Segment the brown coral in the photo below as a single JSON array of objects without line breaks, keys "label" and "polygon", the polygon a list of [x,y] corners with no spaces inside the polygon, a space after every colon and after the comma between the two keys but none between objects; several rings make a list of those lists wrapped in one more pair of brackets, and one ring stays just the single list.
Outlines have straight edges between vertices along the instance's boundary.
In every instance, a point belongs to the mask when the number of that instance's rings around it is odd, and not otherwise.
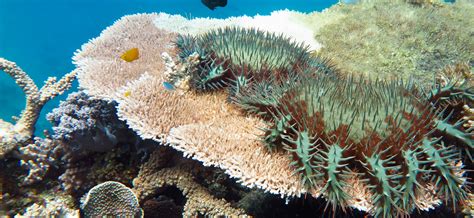
[{"label": "brown coral", "polygon": [[165,186],[175,186],[180,189],[187,199],[184,208],[183,216],[188,217],[196,216],[199,214],[204,214],[208,216],[241,216],[245,214],[242,210],[231,207],[230,204],[223,199],[218,199],[214,197],[203,187],[193,180],[193,176],[189,167],[183,164],[179,164],[173,167],[160,169],[163,165],[163,158],[167,158],[161,154],[163,153],[161,148],[153,153],[149,161],[142,165],[139,175],[133,182],[138,198],[142,200],[154,192],[158,188]]}]

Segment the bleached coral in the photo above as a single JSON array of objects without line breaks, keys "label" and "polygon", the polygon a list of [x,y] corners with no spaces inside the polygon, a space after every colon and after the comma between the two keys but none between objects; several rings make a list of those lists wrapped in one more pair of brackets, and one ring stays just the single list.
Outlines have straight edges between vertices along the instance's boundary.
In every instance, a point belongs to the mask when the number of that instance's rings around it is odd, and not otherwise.
[{"label": "bleached coral", "polygon": [[[100,36],[83,45],[75,54],[73,61],[77,67],[79,83],[86,93],[93,97],[97,97],[106,100],[112,100],[116,98],[116,92],[129,81],[132,81],[140,77],[143,73],[147,72],[152,75],[160,75],[165,68],[161,55],[164,51],[173,54],[172,48],[172,44],[175,34],[165,30],[157,28],[153,23],[153,19],[158,15],[154,14],[139,14],[137,15],[126,16],[115,22],[115,24],[103,31]],[[120,58],[121,54],[131,48],[138,48],[140,54],[138,59],[132,62],[126,62]]]},{"label": "bleached coral", "polygon": [[279,33],[291,38],[296,41],[301,43],[303,42],[309,45],[312,50],[318,50],[321,46],[314,38],[313,31],[309,28],[299,18],[307,15],[307,14],[299,12],[287,10],[273,11],[270,15],[257,15],[252,17],[246,16],[232,17],[224,19],[202,18],[187,19],[180,15],[172,15],[160,12],[154,20],[154,24],[158,27],[173,32],[184,34],[189,34],[194,35],[201,34],[212,29],[214,29],[231,26],[249,28],[255,28],[264,31]]},{"label": "bleached coral", "polygon": [[[0,131],[0,157],[2,157],[9,151],[19,145],[24,144],[27,140],[32,138],[35,129],[35,125],[39,117],[41,110],[46,103],[53,98],[71,87],[72,83],[76,76],[76,71],[73,71],[63,76],[59,81],[54,77],[49,77],[41,89],[37,87],[32,79],[19,67],[15,63],[2,58],[0,58],[0,69],[12,77],[18,85],[22,89],[26,96],[26,105],[20,117],[13,126],[2,124],[2,128]],[[1,121],[1,123],[5,123],[5,121]]]}]

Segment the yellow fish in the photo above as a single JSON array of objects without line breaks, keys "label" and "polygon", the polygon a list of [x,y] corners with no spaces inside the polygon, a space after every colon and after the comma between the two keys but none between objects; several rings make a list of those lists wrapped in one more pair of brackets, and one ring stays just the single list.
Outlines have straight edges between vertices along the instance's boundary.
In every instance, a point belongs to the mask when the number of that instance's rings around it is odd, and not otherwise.
[{"label": "yellow fish", "polygon": [[127,90],[126,92],[125,90],[124,97],[129,97],[131,95],[131,91],[130,90]]},{"label": "yellow fish", "polygon": [[139,58],[139,52],[138,48],[134,48],[130,49],[123,53],[120,57],[122,59],[128,62],[131,62]]}]

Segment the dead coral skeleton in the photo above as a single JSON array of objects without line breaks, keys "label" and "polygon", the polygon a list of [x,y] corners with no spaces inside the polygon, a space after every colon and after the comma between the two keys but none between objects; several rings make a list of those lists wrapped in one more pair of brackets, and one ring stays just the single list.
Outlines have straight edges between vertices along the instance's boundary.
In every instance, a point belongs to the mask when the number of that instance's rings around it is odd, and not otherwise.
[{"label": "dead coral skeleton", "polygon": [[14,79],[18,86],[22,89],[26,96],[26,105],[20,117],[15,124],[8,124],[7,122],[0,120],[0,157],[2,157],[8,152],[17,146],[25,143],[32,138],[35,129],[35,125],[39,117],[41,110],[46,103],[53,98],[61,94],[66,90],[70,88],[72,83],[76,76],[76,71],[72,71],[64,76],[58,81],[56,77],[49,77],[42,88],[38,88],[28,74],[14,63],[3,58],[0,58],[0,69],[6,73]]},{"label": "dead coral skeleton", "polygon": [[162,149],[157,149],[152,155],[149,161],[142,165],[139,175],[133,180],[134,188],[137,194],[138,198],[142,200],[154,193],[156,189],[166,186],[175,186],[182,191],[183,195],[187,198],[183,213],[183,217],[193,217],[202,214],[209,216],[227,216],[232,217],[245,215],[243,210],[234,208],[227,202],[223,199],[218,199],[212,196],[211,193],[199,184],[194,181],[190,168],[184,164],[178,164],[175,166],[168,168],[162,168],[165,162],[167,162],[162,159],[167,157],[163,154]]}]

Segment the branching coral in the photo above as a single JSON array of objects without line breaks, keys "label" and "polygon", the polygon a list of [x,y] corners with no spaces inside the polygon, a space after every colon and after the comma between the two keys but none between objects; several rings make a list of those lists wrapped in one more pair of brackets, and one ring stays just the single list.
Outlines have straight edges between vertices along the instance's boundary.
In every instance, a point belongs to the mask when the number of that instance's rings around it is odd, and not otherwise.
[{"label": "branching coral", "polygon": [[67,74],[58,81],[55,77],[50,77],[45,81],[44,85],[40,90],[35,84],[31,78],[20,68],[15,63],[2,58],[0,58],[0,69],[12,77],[24,92],[26,96],[26,106],[17,122],[12,126],[2,125],[2,130],[0,130],[0,157],[4,156],[6,152],[7,152],[20,144],[24,144],[28,140],[32,138],[34,131],[36,122],[44,105],[50,100],[70,88],[72,83],[76,76],[76,71]]},{"label": "branching coral", "polygon": [[45,176],[48,171],[54,164],[57,160],[59,155],[58,155],[60,148],[60,143],[49,138],[43,139],[35,136],[34,143],[23,147],[19,148],[19,150],[21,157],[20,164],[27,167],[29,171],[27,176],[24,179],[24,184],[27,185],[43,180]]},{"label": "branching coral", "polygon": [[139,198],[143,199],[153,192],[158,188],[165,186],[175,186],[183,192],[187,199],[184,208],[183,216],[189,217],[201,214],[209,216],[241,216],[245,214],[242,210],[231,207],[230,204],[223,199],[218,199],[214,197],[204,188],[193,180],[193,176],[185,165],[179,165],[169,168],[163,168],[163,164],[159,162],[163,162],[163,155],[160,154],[161,150],[158,150],[153,153],[148,162],[142,165],[140,172],[137,178],[134,179],[133,184]]}]

